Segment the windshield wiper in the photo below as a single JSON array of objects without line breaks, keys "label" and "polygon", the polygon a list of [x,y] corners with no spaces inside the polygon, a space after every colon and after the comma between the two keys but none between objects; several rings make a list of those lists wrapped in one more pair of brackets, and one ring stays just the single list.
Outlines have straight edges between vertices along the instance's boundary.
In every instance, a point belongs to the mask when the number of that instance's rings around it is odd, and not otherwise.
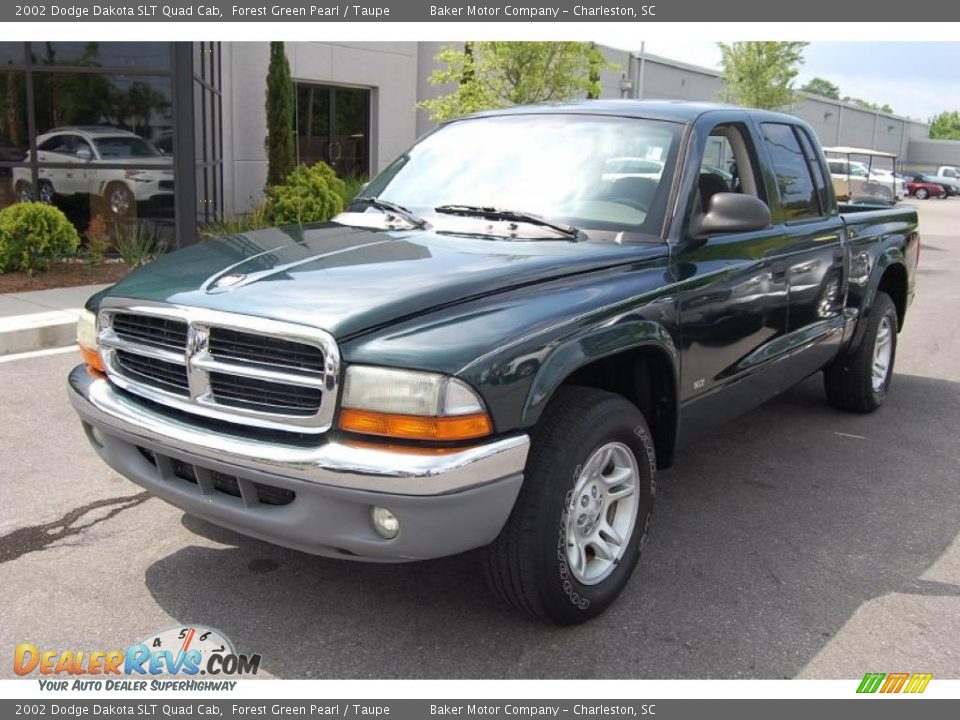
[{"label": "windshield wiper", "polygon": [[390,201],[371,196],[357,196],[353,202],[361,202],[402,219],[419,229],[425,228],[427,224],[426,220],[418,216],[406,208]]},{"label": "windshield wiper", "polygon": [[539,215],[523,211],[485,206],[477,206],[458,204],[448,204],[439,206],[433,209],[438,213],[462,216],[473,216],[496,220],[520,222],[546,227],[574,239],[580,239],[584,233],[577,227],[549,220]]}]

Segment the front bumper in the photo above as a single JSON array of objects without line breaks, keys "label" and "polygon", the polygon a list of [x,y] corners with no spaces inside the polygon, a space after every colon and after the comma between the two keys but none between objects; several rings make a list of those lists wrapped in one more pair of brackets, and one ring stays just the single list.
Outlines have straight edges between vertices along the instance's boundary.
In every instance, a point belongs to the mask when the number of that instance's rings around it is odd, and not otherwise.
[{"label": "front bumper", "polygon": [[[509,514],[520,489],[530,439],[525,435],[515,435],[447,454],[427,454],[351,446],[332,441],[308,447],[267,440],[258,440],[210,430],[145,406],[79,365],[69,376],[70,398],[97,453],[116,471],[184,511],[240,533],[310,553],[350,559],[386,562],[417,560],[451,555],[488,544],[498,535]],[[388,541],[375,533],[369,517],[373,506],[387,507],[401,521],[398,537]],[[279,497],[285,502],[279,505],[261,500]]]}]

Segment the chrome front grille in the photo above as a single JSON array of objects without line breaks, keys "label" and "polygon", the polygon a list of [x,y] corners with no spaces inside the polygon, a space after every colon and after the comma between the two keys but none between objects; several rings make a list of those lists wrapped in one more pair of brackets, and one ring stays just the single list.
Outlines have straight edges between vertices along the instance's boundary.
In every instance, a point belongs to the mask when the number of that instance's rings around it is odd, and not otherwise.
[{"label": "chrome front grille", "polygon": [[211,328],[209,344],[209,350],[212,356],[226,360],[278,367],[322,374],[324,366],[323,352],[318,348],[295,342],[221,328]]},{"label": "chrome front grille", "polygon": [[244,315],[176,306],[106,298],[98,314],[98,336],[108,377],[119,387],[150,400],[196,414],[257,427],[302,432],[320,433],[329,429],[334,414],[340,365],[338,346],[328,333],[303,326]]},{"label": "chrome front grille", "polygon": [[310,416],[317,412],[322,402],[322,393],[319,389],[294,386],[216,372],[210,372],[210,390],[220,404],[236,407],[245,407],[270,411],[281,411],[288,414]]},{"label": "chrome front grille", "polygon": [[166,361],[117,348],[115,352],[115,364],[130,379],[158,389],[170,392],[185,397],[189,397],[189,382],[185,365]]},{"label": "chrome front grille", "polygon": [[187,323],[183,321],[143,315],[136,315],[125,313],[117,313],[113,315],[112,326],[117,336],[125,341],[180,352],[186,347],[188,327]]}]

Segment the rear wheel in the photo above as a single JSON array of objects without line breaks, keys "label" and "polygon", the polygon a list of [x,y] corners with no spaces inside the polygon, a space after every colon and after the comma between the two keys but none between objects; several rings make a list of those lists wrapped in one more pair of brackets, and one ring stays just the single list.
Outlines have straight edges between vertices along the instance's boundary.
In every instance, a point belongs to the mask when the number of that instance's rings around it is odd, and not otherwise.
[{"label": "rear wheel", "polygon": [[882,406],[891,382],[896,351],[898,320],[895,304],[886,293],[878,292],[871,312],[867,320],[867,328],[858,346],[834,362],[824,370],[824,385],[828,401],[839,409],[867,414]]},{"label": "rear wheel", "polygon": [[47,204],[53,204],[55,197],[54,189],[50,182],[45,180],[40,180],[38,186],[39,190],[35,198],[31,182],[23,181],[18,182],[15,189],[17,196],[18,202],[31,202],[35,200]]},{"label": "rear wheel", "polygon": [[915,197],[921,200],[929,198],[929,193],[925,188],[921,187],[916,189],[915,193]]},{"label": "rear wheel", "polygon": [[534,432],[523,487],[502,533],[486,551],[485,568],[490,587],[501,599],[523,613],[562,624],[578,624],[598,615],[614,602],[627,583],[641,554],[652,515],[655,490],[655,453],[649,429],[640,411],[623,397],[608,392],[579,387],[563,387],[557,393]]}]

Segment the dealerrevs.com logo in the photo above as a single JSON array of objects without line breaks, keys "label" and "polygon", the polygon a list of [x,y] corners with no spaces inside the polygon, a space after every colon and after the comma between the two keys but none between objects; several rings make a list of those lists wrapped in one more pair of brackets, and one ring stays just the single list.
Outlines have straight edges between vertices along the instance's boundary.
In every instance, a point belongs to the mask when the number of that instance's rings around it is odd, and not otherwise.
[{"label": "dealerrevs.com logo", "polygon": [[857,693],[866,694],[880,693],[885,694],[895,694],[899,693],[914,694],[923,693],[933,677],[932,673],[914,673],[899,672],[895,673],[866,673],[857,689]]},{"label": "dealerrevs.com logo", "polygon": [[[202,626],[170,627],[122,650],[66,650],[42,649],[35,644],[25,643],[16,646],[14,654],[14,671],[18,676],[40,675],[41,690],[219,690],[231,690],[237,683],[220,678],[257,675],[261,658],[259,654],[246,655],[237,652],[231,640],[218,630]],[[185,678],[181,680],[159,680],[163,676]],[[71,679],[58,679],[50,676],[66,676]],[[197,676],[205,676],[210,679],[196,680]]]}]

